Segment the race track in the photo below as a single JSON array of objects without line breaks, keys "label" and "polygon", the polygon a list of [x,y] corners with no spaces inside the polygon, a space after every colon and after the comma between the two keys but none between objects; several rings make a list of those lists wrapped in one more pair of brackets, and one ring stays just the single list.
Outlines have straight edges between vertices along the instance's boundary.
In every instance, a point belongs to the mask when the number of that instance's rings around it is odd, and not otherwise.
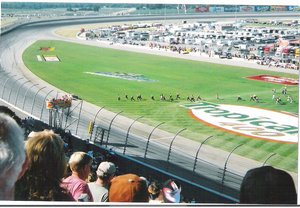
[{"label": "race track", "polygon": [[[200,144],[182,137],[178,136],[174,142],[169,160],[166,164],[170,143],[175,135],[158,129],[153,132],[146,158],[144,156],[147,138],[154,127],[137,122],[130,128],[129,136],[127,130],[134,121],[116,113],[102,109],[96,118],[94,118],[101,106],[96,106],[87,102],[75,101],[73,105],[72,117],[68,118],[63,127],[83,139],[89,138],[87,131],[88,122],[95,119],[97,125],[105,129],[111,129],[111,133],[107,135],[105,144],[107,148],[113,148],[118,153],[122,154],[125,150],[124,143],[124,139],[128,136],[128,142],[126,148],[126,155],[174,174],[218,191],[220,190],[220,180],[222,177],[222,169],[226,160],[228,153],[224,151],[203,145],[197,161],[196,177],[192,174],[194,158]],[[49,119],[49,113],[45,108],[45,98],[56,97],[58,93],[63,93],[63,89],[58,89],[41,80],[29,71],[22,61],[22,54],[25,49],[37,40],[46,39],[64,40],[78,42],[85,44],[95,45],[95,43],[80,40],[68,39],[58,36],[53,32],[58,26],[55,23],[51,24],[41,24],[22,27],[1,36],[0,51],[1,66],[0,77],[1,82],[0,93],[0,98],[16,106],[16,110],[21,109],[29,113],[35,117],[48,123]],[[226,176],[224,193],[233,198],[238,198],[239,186],[243,175],[251,168],[263,165],[262,164],[233,154],[228,162]],[[214,62],[216,61],[204,57],[196,60]],[[133,50],[143,52],[148,52],[142,49],[132,48],[126,48],[126,50]],[[68,21],[59,26],[71,25]],[[168,55],[177,56],[177,54],[168,54],[164,53],[163,55]],[[231,65],[238,64],[232,61]],[[116,47],[121,48],[118,46],[109,46]],[[253,63],[250,67],[254,67]]]}]

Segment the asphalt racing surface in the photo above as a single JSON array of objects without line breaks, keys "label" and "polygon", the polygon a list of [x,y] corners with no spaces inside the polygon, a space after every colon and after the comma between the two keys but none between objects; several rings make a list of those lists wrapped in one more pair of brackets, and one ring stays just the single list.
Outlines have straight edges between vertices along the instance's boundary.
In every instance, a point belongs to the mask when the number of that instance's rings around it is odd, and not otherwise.
[{"label": "asphalt racing surface", "polygon": [[[220,191],[220,179],[222,176],[224,164],[228,156],[228,152],[210,147],[204,144],[201,148],[198,158],[196,173],[201,174],[196,177],[192,173],[195,155],[200,144],[182,137],[178,136],[173,144],[169,162],[166,162],[171,141],[175,135],[158,129],[153,132],[146,158],[144,155],[147,138],[154,127],[136,121],[130,130],[128,141],[126,148],[126,155],[134,158],[140,161],[187,179],[193,182],[210,188],[218,192],[223,193],[238,200],[239,187],[242,177],[249,169],[263,165],[261,163],[233,154],[228,162],[227,167],[228,172],[226,172],[228,179],[224,184],[227,188]],[[120,49],[120,46],[114,45],[101,44],[96,42],[74,39],[69,39],[57,36],[54,32],[57,27],[70,25],[69,21],[60,24],[54,23],[41,24],[24,26],[1,36],[0,49],[1,70],[0,75],[1,89],[0,87],[1,102],[12,107],[10,104],[14,105],[18,115],[25,116],[22,111],[26,111],[34,117],[48,123],[49,116],[48,112],[45,108],[45,97],[56,97],[59,93],[63,94],[63,90],[50,85],[37,77],[28,70],[22,61],[22,54],[25,49],[37,40],[46,39],[62,40],[80,43],[90,45],[97,45],[103,47],[112,47]],[[106,138],[105,144],[107,148],[112,148],[117,152],[122,154],[125,150],[124,143],[124,139],[127,135],[127,130],[134,120],[124,117],[121,113],[117,115],[102,108],[96,119],[95,116],[101,107],[80,100],[73,103],[74,109],[71,116],[64,127],[75,135],[83,139],[88,139],[87,128],[88,122],[95,119],[97,125],[107,129],[111,128],[111,132]],[[216,58],[183,56],[187,58],[200,61],[218,62],[223,60]],[[127,47],[121,49],[150,53],[141,48],[133,48]],[[233,60],[227,64],[246,66],[246,63],[237,62]],[[260,68],[259,64],[249,63],[249,68]],[[178,54],[161,52],[161,55],[178,56]],[[292,174],[296,183],[297,185],[297,175]],[[84,24],[81,22],[72,22],[72,24]],[[114,21],[106,18],[103,22],[108,21]],[[269,70],[278,70],[270,68]],[[294,73],[299,74],[296,70]]]}]

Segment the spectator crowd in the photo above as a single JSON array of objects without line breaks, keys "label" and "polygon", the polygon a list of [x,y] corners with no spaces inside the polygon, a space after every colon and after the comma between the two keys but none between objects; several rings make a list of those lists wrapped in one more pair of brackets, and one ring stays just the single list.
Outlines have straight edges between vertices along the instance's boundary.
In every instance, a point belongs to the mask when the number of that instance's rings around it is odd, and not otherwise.
[{"label": "spectator crowd", "polygon": [[[94,202],[106,203],[109,202],[122,202],[165,203],[187,203],[182,195],[182,184],[177,180],[171,178],[165,181],[151,180],[133,173],[124,173],[118,172],[119,168],[109,157],[97,155],[90,151],[72,151],[73,147],[68,146],[68,141],[63,138],[52,130],[46,129],[39,131],[33,131],[25,137],[22,121],[15,113],[5,106],[0,106],[0,200],[13,201],[61,201]],[[297,195],[294,182],[292,178],[287,172],[268,166],[264,166],[249,170],[246,174],[242,182],[240,192],[240,203],[245,204],[297,204]]]}]

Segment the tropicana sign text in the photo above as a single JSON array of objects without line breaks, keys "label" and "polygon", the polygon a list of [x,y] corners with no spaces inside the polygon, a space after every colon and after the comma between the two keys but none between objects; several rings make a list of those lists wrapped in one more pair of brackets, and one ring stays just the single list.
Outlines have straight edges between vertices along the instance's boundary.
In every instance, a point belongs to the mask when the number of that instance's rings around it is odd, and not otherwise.
[{"label": "tropicana sign text", "polygon": [[259,108],[244,106],[221,104],[217,104],[206,102],[200,102],[202,103],[188,104],[182,106],[191,110],[190,113],[199,121],[230,132],[249,137],[260,139],[277,141],[291,143],[298,143],[298,117],[293,115]]}]

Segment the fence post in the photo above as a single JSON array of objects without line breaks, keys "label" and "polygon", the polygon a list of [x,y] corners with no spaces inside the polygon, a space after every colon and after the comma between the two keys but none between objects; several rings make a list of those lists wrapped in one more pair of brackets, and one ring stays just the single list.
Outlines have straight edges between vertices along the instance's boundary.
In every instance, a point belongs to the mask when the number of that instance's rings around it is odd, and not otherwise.
[{"label": "fence post", "polygon": [[161,125],[165,123],[166,122],[162,122],[160,123],[152,129],[152,130],[147,139],[147,142],[145,150],[144,158],[146,158],[146,156],[149,144],[150,140],[150,138],[152,135],[152,134],[154,131],[156,129]]},{"label": "fence post", "polygon": [[113,122],[116,117],[124,111],[121,111],[115,115],[111,121],[109,126],[107,138],[106,145],[106,148],[108,143],[111,127]]},{"label": "fence post", "polygon": [[123,155],[125,155],[127,144],[128,140],[129,132],[134,123],[139,119],[143,117],[144,116],[141,116],[139,117],[133,121],[129,127],[126,135],[124,148],[123,151]]},{"label": "fence post", "polygon": [[27,83],[31,81],[28,80],[26,81],[20,85],[17,91],[17,95],[14,103],[15,107],[19,96],[19,94],[20,88],[26,84]]},{"label": "fence post", "polygon": [[44,107],[46,100],[47,96],[52,92],[55,90],[52,90],[48,92],[44,99],[44,101],[42,107],[40,116],[40,120],[41,120],[43,112]]},{"label": "fence post", "polygon": [[2,99],[3,97],[3,96],[6,84],[10,78],[11,79],[13,77],[18,76],[16,75],[12,75],[12,76],[7,78],[4,83],[2,92],[1,97]]},{"label": "fence post", "polygon": [[227,164],[228,161],[232,153],[238,148],[244,144],[239,144],[241,145],[236,146],[229,154],[225,162],[225,163],[222,176],[222,191],[223,193],[224,181],[225,175]]},{"label": "fence post", "polygon": [[[104,109],[104,106],[100,108],[95,115],[93,122],[95,124],[96,119],[101,110]],[[92,138],[92,132],[90,136],[90,142]]]},{"label": "fence post", "polygon": [[80,120],[81,112],[82,110],[83,100],[81,100],[80,109],[78,117],[78,120],[75,133],[77,136],[79,122]]},{"label": "fence post", "polygon": [[68,116],[66,117],[64,130],[68,129],[66,128],[72,125],[74,123],[76,123],[74,122],[78,120],[75,120],[70,124],[67,126],[67,122],[70,114],[74,111],[75,108],[76,110],[77,106],[81,103],[78,103],[73,109],[74,110],[69,111],[68,112]]},{"label": "fence post", "polygon": [[35,102],[35,101],[37,94],[43,89],[47,87],[43,87],[39,89],[36,93],[34,97],[32,105],[31,112],[30,114],[32,115],[33,109]]},{"label": "fence post", "polygon": [[208,140],[214,136],[210,136],[208,137],[202,142],[201,143],[196,153],[194,164],[193,169],[193,176],[195,173],[196,165],[198,157],[198,155],[203,144]]},{"label": "fence post", "polygon": [[169,149],[167,161],[168,166],[167,164],[167,171],[169,168],[169,160],[171,152],[172,145],[174,141],[178,134],[187,129],[185,128],[180,130],[176,133],[176,134],[172,140],[170,144]]},{"label": "fence post", "polygon": [[276,153],[272,153],[264,162],[262,166],[265,166],[266,162],[272,157],[275,155],[276,155]]},{"label": "fence post", "polygon": [[[11,96],[12,90],[14,87],[11,87],[11,89],[9,93],[8,100],[8,102],[10,102],[10,98]],[[14,80],[13,85],[14,86],[15,83],[20,80],[24,78],[22,76],[21,78]]]},{"label": "fence post", "polygon": [[[11,72],[8,72],[1,69],[0,73],[2,73],[2,72],[8,76],[10,76]],[[2,77],[6,78],[6,76],[1,76],[1,79]],[[2,79],[1,81],[2,84]]]},{"label": "fence post", "polygon": [[39,85],[40,84],[35,84],[33,85],[26,90],[23,101],[22,108],[24,111],[24,107],[27,94],[32,87]]}]

